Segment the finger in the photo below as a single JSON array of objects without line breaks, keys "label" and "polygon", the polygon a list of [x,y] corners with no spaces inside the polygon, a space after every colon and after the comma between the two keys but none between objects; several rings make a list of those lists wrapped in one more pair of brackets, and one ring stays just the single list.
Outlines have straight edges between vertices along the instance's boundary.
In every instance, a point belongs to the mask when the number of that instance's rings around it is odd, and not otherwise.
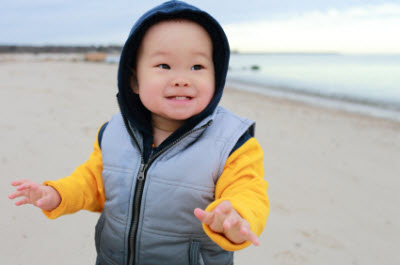
[{"label": "finger", "polygon": [[26,180],[14,180],[16,181],[12,181],[11,185],[14,186],[18,186],[26,182]]},{"label": "finger", "polygon": [[241,234],[247,238],[250,232],[251,231],[250,226],[247,220],[244,220],[241,225],[240,232]]},{"label": "finger", "polygon": [[216,207],[216,211],[219,213],[221,213],[228,214],[232,209],[232,204],[228,201],[223,201]]},{"label": "finger", "polygon": [[215,213],[213,212],[205,212],[206,214],[204,219],[203,222],[204,223],[210,226],[214,221]]},{"label": "finger", "polygon": [[17,187],[17,191],[20,191],[25,190],[30,188],[30,184],[24,183],[25,184],[21,184],[21,185]]},{"label": "finger", "polygon": [[199,208],[196,208],[194,212],[195,216],[202,222],[208,225],[211,225],[214,219],[215,214],[213,213],[215,212],[208,212],[203,210]]},{"label": "finger", "polygon": [[25,204],[29,204],[29,199],[28,198],[24,198],[21,200],[16,202],[15,204],[16,206],[20,206]]},{"label": "finger", "polygon": [[256,246],[260,245],[259,244],[259,241],[257,235],[252,231],[251,231],[248,223],[245,223],[242,227],[240,231],[243,236],[249,241]]},{"label": "finger", "polygon": [[199,208],[195,208],[194,213],[195,217],[196,216],[202,223],[205,218],[205,211]]},{"label": "finger", "polygon": [[21,185],[17,188],[17,191],[21,191],[29,189],[36,190],[38,189],[38,185],[34,183],[25,183]]},{"label": "finger", "polygon": [[258,238],[256,234],[250,230],[248,234],[248,241],[252,242],[254,244],[252,245],[259,246],[259,242]]},{"label": "finger", "polygon": [[34,204],[38,207],[41,208],[46,204],[46,200],[47,199],[43,198],[39,200]]},{"label": "finger", "polygon": [[239,216],[231,216],[227,218],[226,218],[223,224],[224,231],[225,230],[227,230],[239,225],[240,221],[238,217]]},{"label": "finger", "polygon": [[22,191],[17,191],[13,193],[8,196],[9,199],[13,199],[23,196],[25,196],[25,193]]},{"label": "finger", "polygon": [[199,208],[196,208],[194,211],[194,215],[202,222],[207,224],[208,225],[209,225],[210,219],[210,215],[212,215],[212,214],[203,210]]}]

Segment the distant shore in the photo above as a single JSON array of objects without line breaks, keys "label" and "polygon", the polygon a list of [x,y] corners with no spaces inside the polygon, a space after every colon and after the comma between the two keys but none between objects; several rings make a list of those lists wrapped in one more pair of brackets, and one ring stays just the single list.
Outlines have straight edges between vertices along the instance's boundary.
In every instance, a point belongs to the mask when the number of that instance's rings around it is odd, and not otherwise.
[{"label": "distant shore", "polygon": [[[3,53],[75,53],[96,52],[100,52],[113,53],[122,51],[123,46],[119,45],[0,45],[0,54]],[[232,54],[311,54],[329,54],[336,55],[340,53],[334,52],[304,52],[300,51],[296,52],[242,52],[235,50],[231,51]]]},{"label": "distant shore", "polygon": [[[21,53],[31,53],[35,54],[40,53],[76,53],[95,52],[118,53],[122,51],[123,45],[12,45],[0,44],[0,54],[5,53],[12,53],[16,54]],[[231,54],[240,55],[250,55],[248,54],[257,55],[265,54],[280,55],[338,55],[342,54],[341,52],[331,51],[300,51],[302,50],[296,51],[254,51],[253,52],[245,51],[231,50]]]},{"label": "distant shore", "polygon": [[45,53],[63,53],[67,54],[74,53],[100,52],[111,53],[120,53],[122,50],[122,46],[116,45],[91,45],[87,46],[83,45],[70,46],[62,45],[0,45],[0,54],[9,53],[17,54],[24,53],[30,53],[34,54]]}]

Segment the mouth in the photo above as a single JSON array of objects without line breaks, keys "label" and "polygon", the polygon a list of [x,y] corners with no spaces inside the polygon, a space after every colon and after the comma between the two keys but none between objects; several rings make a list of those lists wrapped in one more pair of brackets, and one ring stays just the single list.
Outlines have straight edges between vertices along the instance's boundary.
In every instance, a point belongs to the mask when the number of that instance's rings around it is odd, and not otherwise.
[{"label": "mouth", "polygon": [[170,97],[166,97],[171,100],[184,101],[190,100],[193,98],[189,96],[172,96]]}]

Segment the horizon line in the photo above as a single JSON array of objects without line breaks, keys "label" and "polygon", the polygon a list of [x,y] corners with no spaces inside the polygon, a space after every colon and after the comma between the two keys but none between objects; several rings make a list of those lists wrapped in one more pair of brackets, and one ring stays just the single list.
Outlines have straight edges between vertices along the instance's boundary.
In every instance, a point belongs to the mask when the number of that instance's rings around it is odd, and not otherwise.
[{"label": "horizon line", "polygon": [[[359,51],[361,52],[353,51],[345,51],[323,50],[306,51],[302,50],[270,51],[272,50],[259,51],[261,50],[250,51],[246,50],[242,51],[238,49],[231,49],[231,54],[255,55],[268,54],[296,55],[311,55],[315,54],[332,55],[345,55],[349,54],[370,55],[400,55],[400,51],[393,52],[383,51]],[[95,49],[120,48],[122,51],[123,45],[117,44],[0,44],[0,53],[23,53],[24,51],[7,51],[6,49],[14,49],[12,48],[21,49],[44,49],[48,48],[71,49],[77,48],[84,49]],[[57,53],[57,51],[40,51],[43,53]],[[25,51],[27,53],[34,53],[38,51]]]}]

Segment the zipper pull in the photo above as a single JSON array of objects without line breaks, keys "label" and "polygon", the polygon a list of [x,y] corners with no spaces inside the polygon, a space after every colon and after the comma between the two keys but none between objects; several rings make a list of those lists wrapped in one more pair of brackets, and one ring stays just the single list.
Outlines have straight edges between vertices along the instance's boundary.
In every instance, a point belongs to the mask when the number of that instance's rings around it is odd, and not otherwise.
[{"label": "zipper pull", "polygon": [[206,128],[210,126],[213,122],[213,120],[208,121],[205,125],[204,125],[200,128]]},{"label": "zipper pull", "polygon": [[142,163],[140,166],[139,175],[138,173],[137,179],[141,181],[144,180],[145,174],[145,169],[147,165]]}]

